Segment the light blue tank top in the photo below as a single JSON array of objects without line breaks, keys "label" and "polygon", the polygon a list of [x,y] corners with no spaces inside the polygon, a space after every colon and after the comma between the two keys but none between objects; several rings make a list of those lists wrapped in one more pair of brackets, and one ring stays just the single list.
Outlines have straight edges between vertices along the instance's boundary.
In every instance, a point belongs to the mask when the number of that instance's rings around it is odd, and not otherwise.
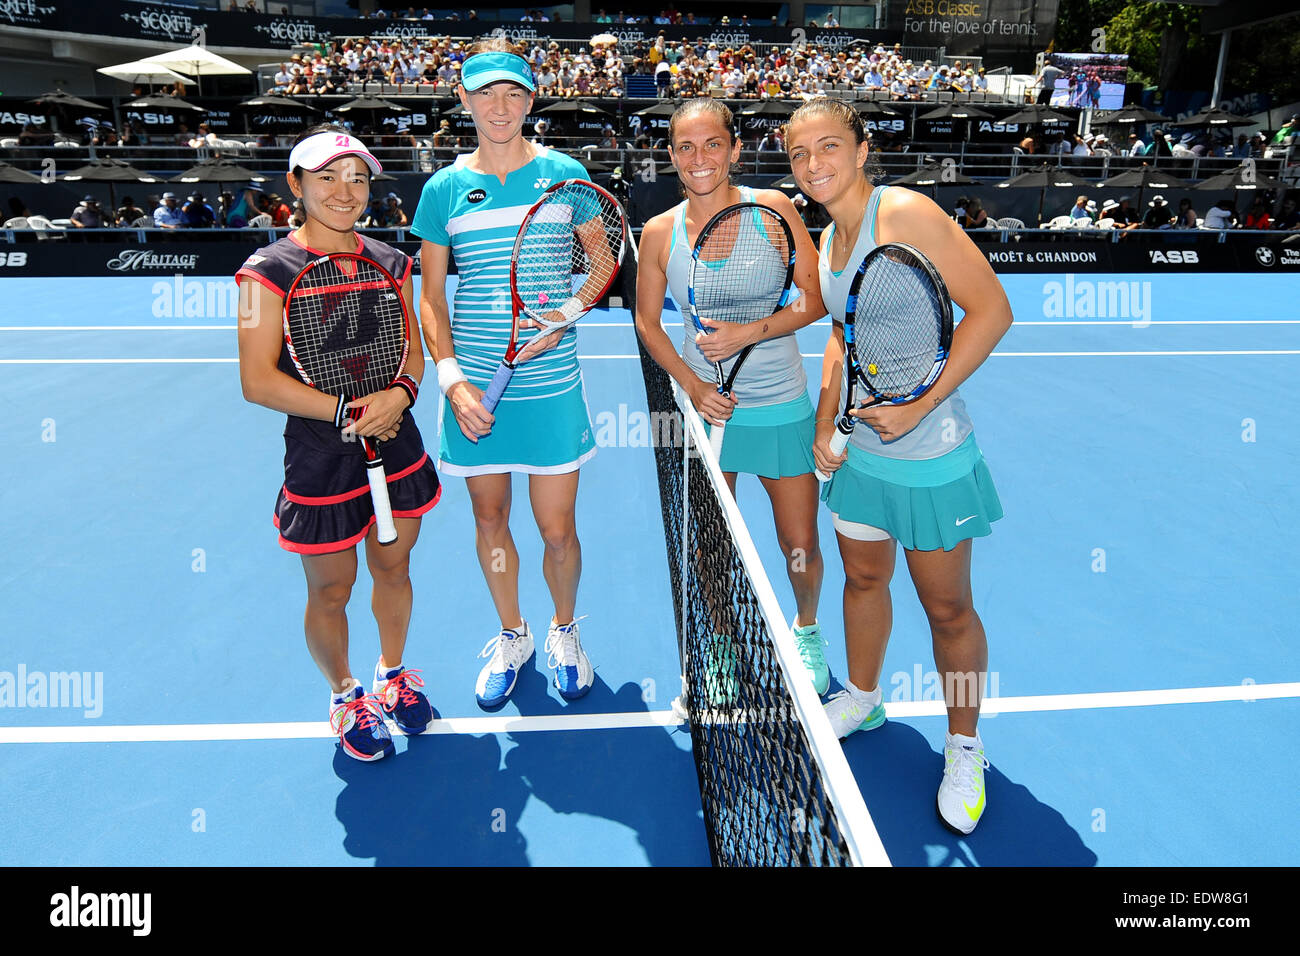
[{"label": "light blue tank top", "polygon": [[[788,402],[807,394],[807,380],[795,335],[791,333],[759,342],[745,361],[733,385],[733,395],[739,406],[754,407]],[[686,205],[684,200],[674,211],[673,230],[666,272],[669,291],[683,316],[684,330],[681,353],[689,368],[699,377],[710,382],[716,381],[715,365],[706,359],[695,343],[696,327],[689,317],[688,288],[691,265],[691,243],[687,240],[684,220]],[[742,202],[754,202],[752,189],[740,187]],[[723,363],[724,371],[729,374],[734,358]],[[795,288],[790,301],[795,301],[799,293]]]},{"label": "light blue tank top", "polygon": [[[860,423],[851,434],[851,444],[862,451],[893,459],[925,460],[939,457],[957,448],[973,431],[973,424],[958,391],[954,390],[942,403],[926,415],[913,431],[894,441],[886,443],[870,428]],[[843,270],[837,273],[830,269],[830,251],[835,225],[828,227],[818,267],[822,297],[834,323],[843,327],[848,290],[858,265],[876,245],[876,225],[881,197],[889,187],[881,185],[874,188],[868,202],[856,242]],[[842,409],[847,387],[847,368],[841,382],[841,399],[837,406]]]}]

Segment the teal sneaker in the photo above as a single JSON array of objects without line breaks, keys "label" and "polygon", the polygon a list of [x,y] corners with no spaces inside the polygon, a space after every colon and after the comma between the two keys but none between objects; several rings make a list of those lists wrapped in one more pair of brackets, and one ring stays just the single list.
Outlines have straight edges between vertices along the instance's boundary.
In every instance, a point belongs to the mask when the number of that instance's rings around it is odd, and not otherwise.
[{"label": "teal sneaker", "polygon": [[821,636],[820,625],[816,623],[796,628],[792,622],[792,627],[796,645],[803,663],[812,678],[815,689],[819,696],[825,695],[829,689],[830,673],[824,657],[823,648],[826,643]]},{"label": "teal sneaker", "polygon": [[726,707],[734,704],[739,697],[739,684],[736,673],[738,661],[735,643],[731,637],[726,635],[714,634],[711,641],[704,646],[705,696],[712,707]]}]

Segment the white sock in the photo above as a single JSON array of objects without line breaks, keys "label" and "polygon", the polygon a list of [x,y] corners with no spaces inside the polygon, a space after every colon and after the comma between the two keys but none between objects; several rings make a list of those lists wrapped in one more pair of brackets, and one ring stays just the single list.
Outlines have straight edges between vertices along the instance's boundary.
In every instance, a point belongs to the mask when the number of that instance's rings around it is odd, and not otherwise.
[{"label": "white sock", "polygon": [[382,663],[382,659],[377,662],[375,672],[376,680],[381,681],[390,679],[403,667],[400,663],[391,667],[385,668]]},{"label": "white sock", "polygon": [[970,747],[976,750],[983,750],[982,740],[979,738],[978,733],[974,736],[967,736],[959,734],[949,734],[948,736],[952,746],[956,748]]},{"label": "white sock", "polygon": [[332,693],[331,698],[331,704],[343,704],[350,697],[353,690],[360,682],[355,678],[350,676],[343,681],[343,690],[337,693]]},{"label": "white sock", "polygon": [[844,686],[855,701],[869,709],[873,709],[881,704],[883,696],[880,686],[869,692],[863,691],[850,681],[846,680]]}]

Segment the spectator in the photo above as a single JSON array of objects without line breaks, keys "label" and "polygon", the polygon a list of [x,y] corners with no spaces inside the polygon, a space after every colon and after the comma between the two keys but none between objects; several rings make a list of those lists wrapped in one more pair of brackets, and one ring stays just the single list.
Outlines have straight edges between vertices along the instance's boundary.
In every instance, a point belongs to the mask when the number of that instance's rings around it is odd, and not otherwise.
[{"label": "spectator", "polygon": [[1128,134],[1128,142],[1129,146],[1128,155],[1134,157],[1144,155],[1146,150],[1146,144],[1135,131]]},{"label": "spectator", "polygon": [[1049,104],[1058,78],[1063,75],[1063,71],[1046,60],[1043,69],[1035,80],[1034,85],[1040,87],[1040,92],[1037,99],[1038,104]]},{"label": "spectator", "polygon": [[119,226],[131,226],[140,219],[145,217],[146,213],[134,204],[133,198],[126,195],[115,213],[115,223]]},{"label": "spectator", "polygon": [[228,228],[244,228],[248,226],[251,219],[255,218],[259,213],[257,202],[257,197],[262,191],[260,184],[250,183],[242,187],[239,200],[229,211],[226,218],[226,224]]},{"label": "spectator", "polygon": [[1185,197],[1180,200],[1178,213],[1176,217],[1175,228],[1182,229],[1193,229],[1198,228],[1198,215],[1192,205],[1191,199]]},{"label": "spectator", "polygon": [[177,196],[172,192],[165,192],[162,196],[159,206],[154,210],[153,217],[155,227],[165,229],[180,229],[184,222],[183,214],[177,203]]},{"label": "spectator", "polygon": [[394,192],[389,192],[386,198],[385,218],[387,226],[395,228],[405,228],[408,224],[408,219],[402,208],[402,199]]},{"label": "spectator", "polygon": [[1023,153],[1032,155],[1038,152],[1038,146],[1037,142],[1033,136],[1028,135],[1018,143],[1018,147]]},{"label": "spectator", "polygon": [[1273,228],[1279,230],[1295,230],[1300,228],[1300,213],[1297,209],[1297,204],[1294,198],[1289,197],[1284,200],[1281,210],[1273,224]]},{"label": "spectator", "polygon": [[369,208],[361,221],[361,227],[366,228],[383,228],[386,224],[386,207],[385,200],[380,197],[373,197]]},{"label": "spectator", "polygon": [[1152,131],[1152,143],[1147,146],[1143,155],[1156,157],[1173,155],[1172,148],[1162,130],[1157,129]]},{"label": "spectator", "polygon": [[94,196],[87,195],[71,214],[70,220],[75,227],[95,229],[103,228],[105,224],[103,212],[100,207],[99,202]]},{"label": "spectator", "polygon": [[306,223],[305,207],[301,199],[296,199],[293,205],[293,213],[290,220],[290,225],[297,229]]},{"label": "spectator", "polygon": [[1219,230],[1232,228],[1236,223],[1236,215],[1234,202],[1230,199],[1221,199],[1209,210],[1204,218],[1204,228]]},{"label": "spectator", "polygon": [[1092,144],[1094,156],[1103,157],[1108,157],[1113,155],[1108,138],[1102,134],[1096,135]]},{"label": "spectator", "polygon": [[1274,146],[1289,146],[1295,144],[1297,136],[1300,132],[1300,115],[1294,115],[1285,122],[1272,138],[1269,145]]},{"label": "spectator", "polygon": [[1249,139],[1244,133],[1239,135],[1237,142],[1232,152],[1232,157],[1238,159],[1251,158],[1253,154]]},{"label": "spectator", "polygon": [[1076,200],[1068,215],[1071,220],[1086,220],[1090,223],[1092,219],[1088,209],[1089,201],[1087,195],[1079,195]]},{"label": "spectator", "polygon": [[1150,208],[1143,220],[1143,229],[1167,229],[1171,228],[1174,217],[1170,209],[1162,195],[1156,195],[1148,204]]},{"label": "spectator", "polygon": [[202,194],[196,192],[189,197],[189,201],[182,209],[185,228],[211,228],[215,223],[215,214],[211,206],[206,203]]},{"label": "spectator", "polygon": [[1243,228],[1248,229],[1267,230],[1271,228],[1272,222],[1263,195],[1256,194],[1244,219]]},{"label": "spectator", "polygon": [[982,205],[982,201],[976,197],[968,201],[961,224],[966,229],[975,229],[985,227],[988,221],[988,216]]},{"label": "spectator", "polygon": [[985,68],[981,66],[978,70],[973,82],[973,90],[977,92],[987,92],[989,88]]},{"label": "spectator", "polygon": [[277,193],[270,193],[265,195],[264,202],[261,206],[262,211],[271,216],[273,227],[283,227],[288,226],[292,210]]},{"label": "spectator", "polygon": [[1084,136],[1075,133],[1072,138],[1072,143],[1071,152],[1076,163],[1093,155],[1092,147]]}]

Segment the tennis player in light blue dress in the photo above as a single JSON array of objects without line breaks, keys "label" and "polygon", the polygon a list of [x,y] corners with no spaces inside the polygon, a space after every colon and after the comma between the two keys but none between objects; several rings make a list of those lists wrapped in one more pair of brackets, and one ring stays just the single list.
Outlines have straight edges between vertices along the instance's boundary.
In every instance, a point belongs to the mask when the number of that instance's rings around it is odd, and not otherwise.
[{"label": "tennis player in light blue dress", "polygon": [[[737,473],[756,474],[770,498],[778,537],[797,604],[793,628],[800,654],[819,694],[827,693],[830,681],[817,614],[823,570],[817,532],[818,490],[812,453],[814,414],[795,331],[825,316],[815,272],[816,249],[789,199],[777,190],[752,190],[731,184],[730,172],[740,150],[730,109],[708,98],[688,101],[673,114],[669,130],[670,152],[686,197],[680,205],[648,221],[642,231],[638,271],[636,327],[649,353],[688,395],[703,419],[712,426],[726,423],[719,464],[734,495]],[[665,293],[669,291],[685,316],[692,247],[701,229],[715,214],[739,202],[756,202],[777,211],[789,224],[796,243],[795,293],[791,302],[768,320],[746,324],[704,322],[713,331],[701,334],[686,320],[679,353],[660,322]],[[741,349],[754,342],[755,348],[738,371],[730,398],[718,394],[714,362],[722,361],[727,370]],[[784,270],[784,261],[770,266]]]},{"label": "tennis player in light blue dress", "polygon": [[[506,351],[511,331],[509,264],[513,243],[528,209],[552,183],[587,176],[577,160],[523,139],[523,124],[533,104],[535,81],[527,61],[511,52],[504,38],[477,42],[462,65],[460,99],[475,121],[478,148],[435,173],[425,186],[410,229],[422,240],[421,318],[426,345],[437,365],[441,404],[439,469],[465,478],[474,513],[478,558],[499,619],[499,630],[479,655],[488,659],[475,684],[479,706],[492,710],[506,703],[534,649],[533,634],[518,605],[519,558],[509,527],[513,473],[528,474],[530,502],[544,544],[543,573],[555,605],[545,644],[557,689],[566,701],[586,695],[595,676],[580,642],[575,612],[582,553],[574,522],[579,470],[596,452],[577,354],[575,328],[556,334],[548,350],[518,367],[494,415],[482,407],[481,396]],[[449,309],[444,290],[452,254],[459,274],[454,300]]]},{"label": "tennis player in light blue dress", "polygon": [[[807,197],[824,204],[834,223],[823,233],[819,272],[822,294],[835,326],[825,351],[813,453],[821,470],[833,475],[825,495],[832,513],[845,572],[844,619],[849,671],[844,690],[831,697],[826,710],[840,737],[880,726],[886,720],[880,678],[893,620],[889,589],[898,544],[902,545],[913,584],[929,621],[936,666],[943,678],[948,717],[944,773],[937,796],[937,811],[945,824],[963,835],[973,830],[987,806],[983,772],[988,765],[976,726],[989,654],[983,625],[974,609],[970,579],[972,539],[989,534],[1003,510],[958,388],[984,361],[1012,323],[1011,305],[985,258],[958,226],[927,197],[909,190],[874,185],[864,171],[870,152],[860,115],[845,103],[819,98],[797,109],[788,124],[787,149],[796,181]],[[847,293],[854,273],[871,248],[886,242],[907,242],[932,261],[964,315],[955,332],[949,360],[932,389],[914,403],[861,410],[845,455],[833,455],[828,444],[846,392],[843,325]]]}]

